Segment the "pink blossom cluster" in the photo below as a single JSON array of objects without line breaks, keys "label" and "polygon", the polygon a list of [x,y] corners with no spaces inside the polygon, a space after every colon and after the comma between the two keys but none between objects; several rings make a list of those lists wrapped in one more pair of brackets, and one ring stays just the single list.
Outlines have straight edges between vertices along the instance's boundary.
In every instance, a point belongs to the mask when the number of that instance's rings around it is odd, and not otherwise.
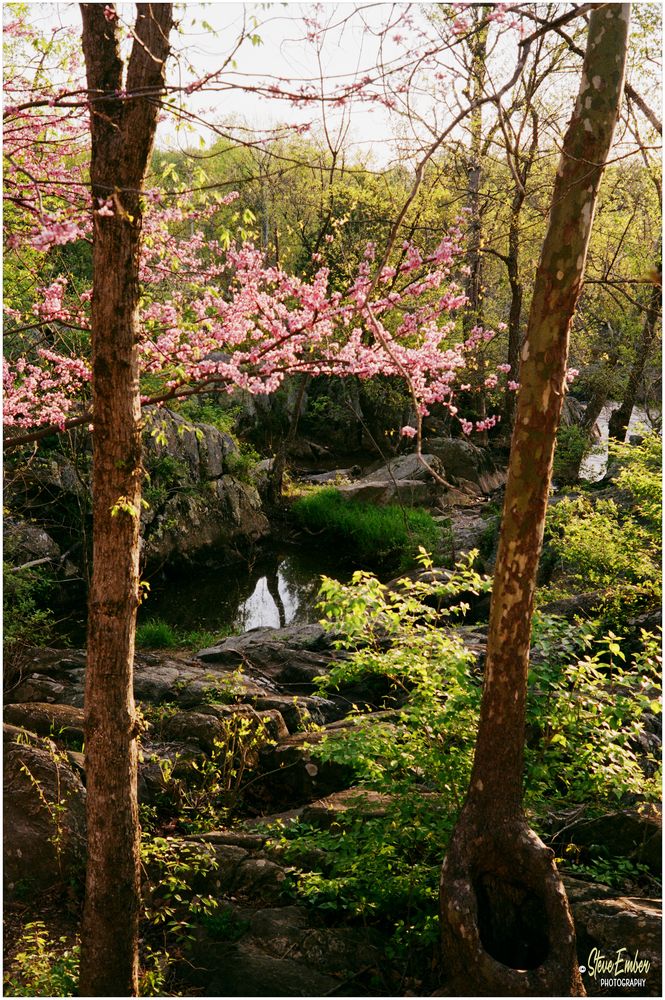
[{"label": "pink blossom cluster", "polygon": [[44,349],[38,352],[40,364],[30,363],[21,358],[11,364],[3,359],[3,421],[6,427],[32,427],[38,424],[51,425],[63,429],[67,419],[80,397],[82,388],[90,381],[90,369],[82,359],[64,357]]}]

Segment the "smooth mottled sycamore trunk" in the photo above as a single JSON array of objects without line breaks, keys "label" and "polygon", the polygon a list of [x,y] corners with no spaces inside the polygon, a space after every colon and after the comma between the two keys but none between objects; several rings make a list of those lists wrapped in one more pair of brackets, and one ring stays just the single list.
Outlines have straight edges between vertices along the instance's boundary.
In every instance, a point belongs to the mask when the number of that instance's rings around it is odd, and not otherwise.
[{"label": "smooth mottled sycamore trunk", "polygon": [[[89,603],[85,711],[85,739],[88,855],[82,939],[80,996],[126,996],[138,993],[139,835],[137,796],[137,725],[133,694],[134,638],[139,587],[139,528],[141,497],[141,459],[137,316],[139,293],[138,269],[141,232],[140,193],[153,143],[171,24],[171,4],[138,4],[134,44],[126,68],[121,58],[116,22],[105,18],[103,4],[82,4],[83,42],[91,116],[91,179],[94,217],[92,322],[93,480],[93,572]],[[113,215],[98,213],[104,202]]]},{"label": "smooth mottled sycamore trunk", "polygon": [[522,807],[523,757],[527,676],[534,591],[545,520],[555,439],[564,394],[569,329],[581,286],[598,188],[611,144],[622,95],[630,4],[608,4],[594,10],[589,20],[588,40],[578,99],[564,140],[521,359],[520,387],[493,590],[484,685],[475,758],[468,795],[454,832],[441,876],[441,910],[444,965],[449,978],[445,991],[452,995],[584,995],[575,952],[574,926],[552,854],[529,828]]}]

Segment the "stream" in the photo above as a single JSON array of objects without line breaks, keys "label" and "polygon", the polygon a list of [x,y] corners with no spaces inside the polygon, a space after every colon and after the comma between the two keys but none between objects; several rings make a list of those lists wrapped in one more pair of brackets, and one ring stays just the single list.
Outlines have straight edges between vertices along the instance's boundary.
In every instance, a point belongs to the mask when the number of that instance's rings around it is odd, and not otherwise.
[{"label": "stream", "polygon": [[[580,478],[590,482],[596,482],[603,478],[607,469],[608,451],[608,425],[611,413],[621,405],[617,402],[610,402],[603,408],[597,421],[597,425],[601,433],[601,437],[583,463],[580,469]],[[646,411],[642,408],[635,406],[628,426],[627,441],[631,434],[635,434],[644,429],[652,429],[652,424]]]}]

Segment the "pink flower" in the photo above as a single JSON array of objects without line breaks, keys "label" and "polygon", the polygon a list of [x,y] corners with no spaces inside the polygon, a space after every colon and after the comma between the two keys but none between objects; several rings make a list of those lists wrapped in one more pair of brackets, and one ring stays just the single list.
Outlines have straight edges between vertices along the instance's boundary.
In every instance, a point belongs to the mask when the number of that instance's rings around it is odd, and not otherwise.
[{"label": "pink flower", "polygon": [[98,199],[99,206],[100,206],[97,210],[97,214],[101,216],[110,217],[114,216],[114,212],[112,207],[113,203],[112,197],[105,200],[103,199]]},{"label": "pink flower", "polygon": [[508,390],[512,391],[516,391],[520,388],[520,383],[515,381],[510,380],[512,381],[508,381],[507,386]]},{"label": "pink flower", "polygon": [[401,428],[400,434],[405,437],[410,438],[414,438],[417,434],[417,429],[411,426],[407,425]]}]

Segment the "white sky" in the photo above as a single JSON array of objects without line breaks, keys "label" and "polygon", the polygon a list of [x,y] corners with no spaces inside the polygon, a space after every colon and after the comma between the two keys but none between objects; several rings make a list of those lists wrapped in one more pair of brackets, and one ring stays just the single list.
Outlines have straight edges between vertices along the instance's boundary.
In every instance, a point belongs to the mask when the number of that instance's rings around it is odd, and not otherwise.
[{"label": "white sky", "polygon": [[[261,44],[254,46],[247,40],[235,55],[237,68],[226,73],[226,83],[254,82],[275,77],[298,84],[319,75],[347,79],[377,65],[377,41],[372,29],[391,16],[396,27],[388,33],[384,59],[395,59],[402,50],[392,39],[402,30],[400,20],[411,9],[416,25],[425,23],[432,3],[241,3],[233,2],[189,3],[176,4],[176,15],[181,29],[172,35],[176,57],[171,63],[168,82],[184,85],[216,70],[231,53],[244,23],[256,17]],[[371,156],[378,167],[397,157],[403,159],[415,136],[425,142],[432,140],[427,128],[432,124],[435,135],[455,108],[455,88],[461,91],[462,79],[452,69],[450,82],[440,87],[435,99],[423,93],[416,99],[415,110],[422,112],[422,123],[415,127],[377,105],[353,104],[352,113],[325,108],[325,121],[332,143],[344,134],[346,147]],[[207,122],[244,122],[253,130],[269,130],[280,124],[296,125],[317,119],[313,135],[323,134],[322,104],[297,108],[286,102],[260,96],[238,89],[225,89],[217,92],[197,93],[182,97],[183,103]],[[28,3],[36,30],[45,31],[58,24],[80,29],[80,15],[77,3]],[[177,130],[172,119],[161,123],[157,143],[163,147],[198,147],[201,138],[208,143],[215,134],[196,124],[192,130]],[[493,61],[494,85],[499,87],[515,65],[517,38],[514,32],[501,33]],[[324,22],[336,25],[360,9],[343,27],[328,32],[318,65],[316,46],[302,41],[307,29],[303,18],[316,14]],[[568,118],[571,94],[577,87],[575,74],[559,80],[561,114]],[[131,24],[135,15],[134,3],[117,3],[121,19]],[[452,68],[452,57],[443,60]],[[215,33],[202,25],[207,21]],[[400,142],[393,141],[399,132]]]}]

